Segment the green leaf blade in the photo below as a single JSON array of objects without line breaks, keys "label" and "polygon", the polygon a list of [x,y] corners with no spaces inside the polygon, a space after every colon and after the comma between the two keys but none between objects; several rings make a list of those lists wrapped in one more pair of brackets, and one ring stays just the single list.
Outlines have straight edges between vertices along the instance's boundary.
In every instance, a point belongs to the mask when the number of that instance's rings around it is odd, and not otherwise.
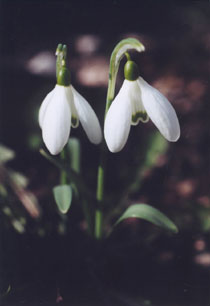
[{"label": "green leaf blade", "polygon": [[59,210],[62,214],[66,214],[68,211],[71,205],[72,199],[72,190],[70,186],[68,185],[59,185],[53,188],[53,193],[55,201]]},{"label": "green leaf blade", "polygon": [[67,145],[67,151],[69,156],[71,168],[77,173],[80,173],[80,160],[81,152],[80,143],[78,139],[76,138],[71,137],[68,142]]},{"label": "green leaf blade", "polygon": [[9,148],[1,144],[0,145],[0,163],[2,163],[2,164],[7,162],[15,158],[15,152]]},{"label": "green leaf blade", "polygon": [[157,209],[149,205],[145,204],[135,204],[128,207],[128,208],[118,220],[115,225],[119,224],[121,222],[126,219],[131,218],[137,218],[145,220],[150,222],[162,228],[170,231],[174,233],[178,233],[178,229],[176,225],[165,215]]}]

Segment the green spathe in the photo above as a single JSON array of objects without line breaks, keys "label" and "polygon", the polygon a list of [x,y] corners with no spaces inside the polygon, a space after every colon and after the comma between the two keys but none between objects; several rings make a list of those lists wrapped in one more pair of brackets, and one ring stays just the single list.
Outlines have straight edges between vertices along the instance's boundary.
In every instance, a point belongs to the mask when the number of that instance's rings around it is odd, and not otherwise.
[{"label": "green spathe", "polygon": [[68,86],[71,84],[70,72],[69,71],[66,67],[62,67],[59,71],[57,77],[57,84],[63,86],[67,87]]}]

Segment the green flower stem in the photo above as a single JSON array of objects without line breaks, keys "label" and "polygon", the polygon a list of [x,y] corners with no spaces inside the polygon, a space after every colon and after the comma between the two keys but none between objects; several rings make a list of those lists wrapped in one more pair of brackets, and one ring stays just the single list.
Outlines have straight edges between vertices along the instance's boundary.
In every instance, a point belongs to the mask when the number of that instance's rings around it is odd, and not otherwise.
[{"label": "green flower stem", "polygon": [[131,61],[131,57],[129,53],[127,52],[125,52],[125,55],[127,59],[127,61]]},{"label": "green flower stem", "polygon": [[[106,145],[104,139],[101,145],[101,151],[100,160],[98,168],[97,187],[96,194],[97,204],[97,208],[95,212],[95,238],[97,239],[101,239],[103,234],[102,230],[103,224],[103,218],[102,205],[104,194],[105,169],[106,151]],[[105,112],[104,121],[106,116],[106,115],[109,108],[114,98],[115,91],[115,87],[117,72],[114,68],[114,50],[113,52],[110,61],[109,80],[108,85],[107,96]]]},{"label": "green flower stem", "polygon": [[[106,115],[111,104],[114,98],[115,93],[115,89],[116,79],[121,59],[125,54],[127,58],[131,58],[127,52],[130,49],[134,49],[139,52],[144,51],[144,46],[137,40],[133,38],[129,38],[121,41],[117,44],[112,53],[110,61],[109,76],[106,105],[105,112],[104,121],[106,116]],[[107,149],[104,139],[101,145],[101,149],[100,162],[98,168],[97,188],[96,192],[97,206],[95,213],[95,226],[94,235],[96,239],[101,239],[103,235],[102,227],[103,225],[103,210],[102,212],[103,207],[104,189],[105,173],[106,155]]]},{"label": "green flower stem", "polygon": [[[61,171],[60,169],[61,174],[60,172],[60,184],[62,185],[67,184],[67,175],[66,171],[62,169]],[[61,155],[60,156],[62,161],[65,162],[66,154],[65,155],[65,150],[64,148],[61,152]]]},{"label": "green flower stem", "polygon": [[58,44],[55,55],[57,56],[56,65],[56,77],[58,77],[59,72],[62,67],[66,66],[67,49],[67,46],[66,45]]},{"label": "green flower stem", "polygon": [[105,145],[104,140],[101,146],[102,147],[101,152],[100,161],[98,169],[97,186],[96,195],[97,203],[97,207],[95,213],[95,230],[94,234],[96,239],[101,239],[103,234],[102,232],[103,218],[102,205],[104,194],[104,187],[105,167]]},{"label": "green flower stem", "polygon": [[[97,185],[96,195],[97,203],[97,208],[95,212],[95,230],[94,234],[96,239],[101,239],[103,235],[102,226],[103,228],[103,214],[102,207],[104,195],[104,190],[105,172],[106,150],[106,145],[104,139],[101,145],[101,149],[100,160],[98,168]],[[114,98],[115,90],[115,85],[116,81],[117,71],[114,70],[114,55],[113,57],[114,52],[113,50],[113,52],[110,61],[109,80],[108,85],[107,96],[105,112],[104,121],[109,108]]]}]

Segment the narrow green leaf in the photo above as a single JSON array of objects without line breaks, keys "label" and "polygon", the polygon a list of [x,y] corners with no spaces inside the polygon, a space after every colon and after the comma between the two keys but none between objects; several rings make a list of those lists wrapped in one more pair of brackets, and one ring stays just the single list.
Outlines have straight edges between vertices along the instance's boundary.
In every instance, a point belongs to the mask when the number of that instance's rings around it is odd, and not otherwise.
[{"label": "narrow green leaf", "polygon": [[57,157],[53,157],[47,153],[42,149],[40,149],[40,152],[44,157],[58,168],[61,170],[67,171],[66,172],[70,181],[74,183],[77,187],[79,192],[82,194],[83,194],[93,197],[91,193],[85,184],[82,177],[77,173],[67,164],[62,161],[60,161]]},{"label": "narrow green leaf", "polygon": [[6,296],[11,292],[11,288],[12,288],[10,284],[9,285],[6,291],[0,294],[0,298],[2,298]]},{"label": "narrow green leaf", "polygon": [[70,165],[73,170],[78,173],[80,173],[80,143],[78,139],[76,138],[71,137],[68,142],[67,144],[67,148],[70,160]]},{"label": "narrow green leaf", "polygon": [[17,219],[13,218],[15,219],[12,219],[11,223],[13,227],[18,233],[23,234],[25,232],[25,228],[23,224]]},{"label": "narrow green leaf", "polygon": [[15,152],[7,147],[1,144],[0,145],[0,163],[5,163],[15,158]]},{"label": "narrow green leaf", "polygon": [[149,205],[145,204],[134,204],[129,207],[118,220],[116,223],[116,225],[122,221],[129,218],[138,218],[143,219],[152,223],[167,230],[171,231],[174,233],[178,233],[178,229],[174,223],[165,215],[162,213],[157,209]]},{"label": "narrow green leaf", "polygon": [[8,196],[8,192],[6,188],[3,184],[0,184],[0,196],[3,196],[1,197],[6,198]]},{"label": "narrow green leaf", "polygon": [[59,185],[53,188],[53,190],[54,198],[58,207],[59,211],[64,214],[67,213],[71,205],[72,197],[72,190],[70,186],[68,185]]},{"label": "narrow green leaf", "polygon": [[11,170],[9,170],[10,178],[19,186],[25,188],[28,184],[28,178],[27,178],[21,173]]},{"label": "narrow green leaf", "polygon": [[160,131],[157,131],[153,133],[150,138],[147,147],[147,151],[145,155],[145,159],[143,165],[143,169],[141,170],[145,171],[151,168],[156,164],[157,160],[160,155],[165,153],[168,148],[168,143],[165,139],[159,132]]},{"label": "narrow green leaf", "polygon": [[154,131],[148,138],[144,154],[144,158],[143,161],[140,159],[135,169],[131,172],[133,176],[132,178],[132,182],[128,188],[129,193],[138,192],[141,187],[142,182],[144,178],[145,173],[149,170],[150,170],[155,166],[157,165],[158,159],[160,156],[165,154],[168,148],[168,143],[164,138],[159,132],[160,131]]}]

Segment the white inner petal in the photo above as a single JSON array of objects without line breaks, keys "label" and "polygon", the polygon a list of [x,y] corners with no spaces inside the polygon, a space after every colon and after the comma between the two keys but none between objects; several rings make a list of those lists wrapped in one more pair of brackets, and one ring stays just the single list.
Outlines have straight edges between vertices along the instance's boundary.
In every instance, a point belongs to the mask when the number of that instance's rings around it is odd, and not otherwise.
[{"label": "white inner petal", "polygon": [[137,80],[141,90],[142,101],[148,115],[152,121],[156,126],[164,137],[169,141],[177,141],[180,136],[180,128],[178,119],[175,111],[173,107],[170,103],[165,96],[164,96],[156,89],[151,86],[145,81],[141,77]]},{"label": "white inner petal", "polygon": [[130,92],[129,94],[131,103],[132,111],[132,118],[131,123],[132,125],[136,125],[140,122],[138,121],[147,122],[149,119],[141,99],[141,91],[138,82],[138,80],[135,81],[130,81]]}]

